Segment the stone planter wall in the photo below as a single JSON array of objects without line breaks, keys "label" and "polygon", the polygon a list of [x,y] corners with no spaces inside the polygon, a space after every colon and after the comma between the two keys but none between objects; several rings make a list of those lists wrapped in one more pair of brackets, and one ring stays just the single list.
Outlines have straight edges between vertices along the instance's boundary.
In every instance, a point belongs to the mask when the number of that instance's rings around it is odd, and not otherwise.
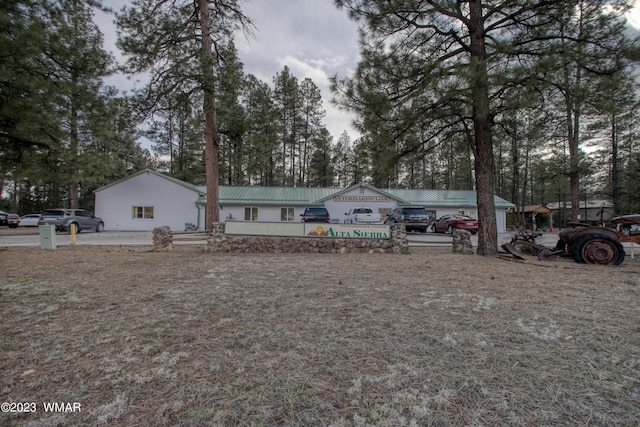
[{"label": "stone planter wall", "polygon": [[173,249],[173,234],[169,226],[161,226],[153,229],[153,243],[155,251],[169,251]]},{"label": "stone planter wall", "polygon": [[473,247],[471,241],[471,234],[468,230],[455,229],[452,236],[452,241],[453,247],[452,249],[453,253],[457,253],[465,255],[470,255],[474,254]]},{"label": "stone planter wall", "polygon": [[214,227],[208,241],[206,251],[213,253],[224,252],[249,253],[388,253],[405,254],[410,253],[404,224],[395,224],[392,228],[392,239],[339,239],[329,238],[295,237],[250,236],[228,235],[224,234],[224,223],[217,223]]}]

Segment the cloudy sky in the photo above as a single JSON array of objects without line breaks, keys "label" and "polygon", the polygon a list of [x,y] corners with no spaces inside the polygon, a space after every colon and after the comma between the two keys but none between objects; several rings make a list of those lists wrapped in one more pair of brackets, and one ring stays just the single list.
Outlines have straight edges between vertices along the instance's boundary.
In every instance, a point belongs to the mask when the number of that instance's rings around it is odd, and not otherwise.
[{"label": "cloudy sky", "polygon": [[243,9],[246,15],[253,19],[257,28],[252,38],[248,40],[241,36],[236,41],[240,57],[245,65],[245,71],[270,84],[274,76],[288,66],[292,74],[300,80],[308,77],[320,88],[326,113],[325,124],[336,141],[345,130],[355,139],[357,135],[350,125],[351,119],[350,115],[333,107],[330,102],[329,78],[336,74],[343,77],[351,74],[357,65],[359,52],[357,25],[349,19],[346,12],[335,7],[332,0],[253,0],[244,4]]},{"label": "cloudy sky", "polygon": [[[328,78],[336,74],[342,77],[350,75],[355,68],[359,57],[357,25],[349,19],[346,12],[335,7],[332,0],[244,0],[241,4],[245,14],[254,21],[256,28],[252,37],[247,39],[241,34],[237,35],[236,44],[241,60],[244,64],[244,71],[271,85],[274,76],[286,66],[290,68],[292,74],[300,80],[309,77],[320,88],[326,113],[325,124],[336,141],[343,131],[347,131],[353,140],[359,136],[350,124],[352,119],[351,115],[332,106]],[[112,17],[97,13],[96,18],[105,36],[106,49],[111,51],[119,58],[115,44],[116,35]],[[121,76],[117,76],[107,82],[122,90],[130,89],[134,83]],[[640,30],[640,0],[636,0],[636,7],[629,16],[629,21],[635,28]],[[118,10],[128,2],[125,0],[104,0],[104,4]]]},{"label": "cloudy sky", "polygon": [[[246,74],[252,74],[262,81],[272,86],[273,77],[288,66],[292,74],[300,81],[308,77],[321,89],[325,114],[325,125],[336,141],[344,131],[348,132],[352,140],[359,136],[350,124],[352,119],[351,115],[332,106],[330,100],[329,77],[334,75],[345,76],[350,74],[357,64],[359,54],[357,25],[349,19],[346,12],[336,8],[331,0],[246,0],[241,3],[244,13],[254,21],[256,27],[251,37],[247,38],[241,33],[236,36],[236,46]],[[115,46],[116,34],[112,16],[96,13],[96,20],[104,34],[106,49],[114,53],[118,60],[123,61]],[[106,82],[124,91],[131,89],[136,83],[121,76],[115,76]],[[104,5],[117,10],[127,4],[127,0],[103,0]]]}]

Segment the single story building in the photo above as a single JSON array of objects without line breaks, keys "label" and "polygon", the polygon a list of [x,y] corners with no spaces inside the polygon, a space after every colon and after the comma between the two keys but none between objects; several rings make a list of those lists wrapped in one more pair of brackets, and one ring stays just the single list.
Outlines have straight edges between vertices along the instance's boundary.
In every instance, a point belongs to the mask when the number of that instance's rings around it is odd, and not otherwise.
[{"label": "single story building", "polygon": [[578,204],[578,217],[574,219],[571,214],[572,204],[570,201],[561,203],[557,202],[548,203],[546,207],[550,209],[555,218],[554,223],[565,225],[570,222],[577,222],[588,223],[595,225],[599,223],[601,210],[604,210],[602,219],[606,222],[611,220],[615,216],[614,211],[614,206],[612,200],[603,200],[595,199],[593,200],[580,200]]},{"label": "single story building", "polygon": [[[446,214],[461,213],[477,218],[476,191],[389,189],[380,189],[363,182],[345,189],[335,188],[275,187],[247,186],[219,186],[220,220],[228,221],[298,222],[306,207],[327,207],[333,222],[341,222],[349,208],[357,206],[370,206],[384,214],[399,206],[424,206],[434,219]],[[145,170],[95,190],[95,214],[103,218],[106,230],[123,230],[132,231],[151,230],[156,227],[167,225],[177,232],[187,229],[203,230],[204,226],[206,194],[206,187],[193,185],[152,170]],[[495,200],[497,227],[498,232],[506,232],[506,212],[516,206],[496,195]]]}]

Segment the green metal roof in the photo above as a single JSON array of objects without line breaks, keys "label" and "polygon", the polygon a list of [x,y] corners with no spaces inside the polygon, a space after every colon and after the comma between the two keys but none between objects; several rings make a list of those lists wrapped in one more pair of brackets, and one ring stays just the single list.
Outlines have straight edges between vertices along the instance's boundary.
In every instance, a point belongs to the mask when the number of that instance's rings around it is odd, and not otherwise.
[{"label": "green metal roof", "polygon": [[[223,186],[219,187],[219,193],[220,205],[241,205],[246,206],[251,205],[274,206],[303,206],[322,205],[324,201],[348,191],[358,185],[345,190],[337,188],[273,187],[249,186],[239,187]],[[477,206],[476,192],[471,190],[433,190],[379,189],[369,185],[365,185],[370,189],[397,200],[400,205],[415,205],[429,207],[473,207]],[[496,208],[511,208],[515,205],[495,195],[494,200]],[[204,203],[205,198],[201,198]]]},{"label": "green metal roof", "polygon": [[[398,200],[404,205],[410,205],[446,207],[477,207],[476,192],[472,190],[434,190],[394,189],[389,189],[385,191]],[[494,196],[495,208],[513,208],[515,205],[497,196]]]},{"label": "green metal roof", "polygon": [[[224,206],[281,206],[286,207],[309,206],[322,206],[324,201],[362,186],[398,201],[400,205],[408,206],[413,205],[429,207],[477,207],[476,192],[471,190],[445,190],[381,189],[365,183],[360,183],[346,189],[336,188],[277,187],[253,186],[219,186],[219,205]],[[204,204],[206,199],[206,187],[194,185],[155,171],[146,169],[135,174],[95,190],[97,192],[144,173],[150,173],[168,180],[191,190],[198,194],[197,203]],[[515,205],[495,195],[494,200],[496,208],[513,208]]]},{"label": "green metal roof", "polygon": [[298,206],[323,205],[320,200],[341,190],[334,188],[277,187],[249,186],[219,186],[219,193],[220,205],[233,205],[292,206],[290,207]]}]

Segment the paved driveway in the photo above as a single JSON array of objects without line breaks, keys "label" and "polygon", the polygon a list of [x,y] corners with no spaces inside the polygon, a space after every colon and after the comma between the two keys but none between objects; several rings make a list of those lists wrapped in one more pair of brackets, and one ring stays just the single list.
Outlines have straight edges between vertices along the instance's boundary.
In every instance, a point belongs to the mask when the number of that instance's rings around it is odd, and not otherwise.
[{"label": "paved driveway", "polygon": [[[76,235],[76,245],[94,245],[153,246],[152,231],[107,231],[100,233],[92,231],[84,231]],[[19,227],[13,230],[3,225],[0,229],[0,247],[40,247],[40,240],[37,227]],[[425,233],[413,233],[408,233],[409,247],[451,247],[451,236],[447,234]],[[545,233],[537,239],[537,243],[550,248],[554,247],[558,239],[558,233]],[[62,246],[71,245],[71,236],[67,233],[58,232],[56,236],[56,246]],[[629,243],[623,243],[627,256],[638,256],[640,249],[639,245],[633,245]],[[191,244],[202,245],[207,243],[203,240],[195,240],[179,241],[175,240],[175,245],[186,245]],[[511,234],[501,232],[498,236],[498,246],[506,242],[510,242]],[[477,249],[477,235],[471,235],[472,246]]]},{"label": "paved driveway", "polygon": [[[84,231],[76,235],[76,245],[152,245],[152,231],[125,232],[121,231],[106,231],[101,233],[97,233],[93,231]],[[27,247],[31,246],[40,247],[40,239],[37,227],[21,227],[14,229],[10,229],[6,227],[0,227],[0,247]],[[71,237],[69,233],[59,231],[56,235],[56,246],[62,246],[71,245]]]},{"label": "paved driveway", "polygon": [[[76,235],[76,245],[152,245],[152,231],[107,231],[100,233],[92,231],[84,231]],[[40,241],[37,227],[20,227],[12,230],[7,227],[0,227],[0,247],[31,246],[40,247]],[[408,233],[409,244],[413,247],[440,247],[451,246],[451,236],[446,234],[425,233]],[[56,236],[56,246],[62,246],[71,245],[71,236],[65,232],[58,232]],[[498,239],[499,244],[510,240],[510,234],[499,234]],[[194,240],[196,241],[176,241],[175,244],[203,244],[204,241]],[[548,242],[545,240],[540,244],[554,246],[557,239],[554,234]],[[473,246],[477,248],[477,235],[471,237]]]}]

